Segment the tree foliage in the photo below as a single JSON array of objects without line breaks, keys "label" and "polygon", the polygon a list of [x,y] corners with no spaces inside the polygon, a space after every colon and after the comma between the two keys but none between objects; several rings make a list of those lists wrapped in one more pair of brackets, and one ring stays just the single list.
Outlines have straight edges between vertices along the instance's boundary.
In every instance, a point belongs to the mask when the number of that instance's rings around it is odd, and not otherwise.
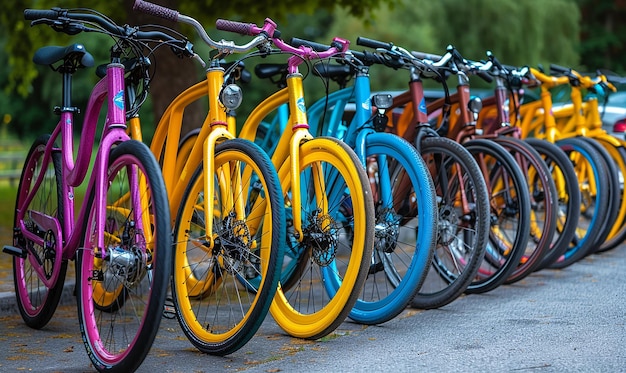
[{"label": "tree foliage", "polygon": [[623,21],[626,17],[626,1],[620,0],[579,0],[581,12],[581,47],[580,51],[582,64],[588,69],[605,68],[622,74],[626,73],[626,39],[626,25]]},{"label": "tree foliage", "polygon": [[[447,45],[452,44],[468,59],[482,59],[489,49],[504,63],[515,65],[532,65],[554,63],[589,69],[605,67],[621,72],[626,71],[623,45],[626,33],[620,20],[626,15],[626,3],[622,0],[306,0],[284,0],[270,4],[263,0],[201,1],[155,0],[155,2],[194,16],[208,27],[218,18],[236,19],[260,24],[266,16],[276,20],[286,39],[295,36],[328,43],[333,36],[341,36],[355,42],[358,36],[365,36],[394,43],[415,50],[438,54],[444,53]],[[49,9],[54,6],[69,8],[79,6],[92,8],[101,11],[119,23],[142,24],[162,22],[156,18],[131,11],[133,0],[4,0],[0,12],[0,21],[4,30],[0,35],[6,54],[3,63],[9,67],[9,73],[0,74],[0,82],[13,105],[5,105],[6,100],[0,100],[0,109],[5,112],[28,106],[27,102],[45,101],[54,95],[58,82],[47,76],[47,70],[32,65],[31,58],[35,49],[50,44],[67,44],[81,40],[92,53],[98,49],[104,61],[107,51],[92,35],[79,39],[59,34],[44,26],[32,27],[23,18],[23,8]],[[175,59],[170,52],[157,55],[157,75],[151,86],[151,102],[156,119],[174,96],[202,77],[202,70],[191,61]],[[406,75],[385,69],[373,74],[375,90],[406,87]],[[246,99],[264,97],[273,87],[255,81],[246,90]],[[197,126],[203,118],[202,109],[199,116],[184,114],[186,120]],[[193,40],[196,36],[190,28],[182,26],[181,31]],[[77,87],[77,92],[92,83],[96,77],[88,73],[87,84]],[[226,37],[209,28],[209,34],[216,39]],[[209,50],[196,41],[196,48],[202,54]]]},{"label": "tree foliage", "polygon": [[[384,6],[376,12],[374,20],[368,23],[337,10],[336,16],[342,22],[335,22],[326,37],[341,35],[356,41],[357,36],[368,36],[413,50],[442,55],[449,44],[453,45],[468,59],[480,60],[485,58],[487,50],[491,50],[498,59],[507,64],[536,66],[540,64],[555,63],[571,66],[579,65],[578,40],[580,13],[574,0],[440,0],[436,2],[425,0],[402,0],[392,6]],[[406,85],[406,75],[398,82],[397,74],[388,69],[376,73],[377,81],[389,86],[389,82]]]}]

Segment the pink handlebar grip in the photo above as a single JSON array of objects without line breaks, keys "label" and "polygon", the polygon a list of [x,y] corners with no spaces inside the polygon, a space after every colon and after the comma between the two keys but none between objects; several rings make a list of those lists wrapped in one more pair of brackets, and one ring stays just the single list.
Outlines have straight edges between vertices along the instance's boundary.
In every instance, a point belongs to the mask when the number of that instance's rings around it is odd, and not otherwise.
[{"label": "pink handlebar grip", "polygon": [[165,7],[142,0],[136,0],[133,6],[133,10],[141,12],[148,14],[168,20],[178,22],[179,12]]},{"label": "pink handlebar grip", "polygon": [[244,23],[240,22],[221,19],[216,20],[216,28],[219,30],[227,31],[244,35],[255,36],[257,33],[254,32],[256,25],[252,23]]}]

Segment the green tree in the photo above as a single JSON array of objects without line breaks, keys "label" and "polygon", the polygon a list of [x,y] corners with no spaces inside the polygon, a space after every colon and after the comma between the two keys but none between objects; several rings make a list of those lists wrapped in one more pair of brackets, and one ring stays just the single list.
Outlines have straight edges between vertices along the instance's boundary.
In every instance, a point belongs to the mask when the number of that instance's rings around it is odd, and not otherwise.
[{"label": "green tree", "polygon": [[[41,72],[30,62],[33,52],[38,48],[45,45],[70,43],[72,39],[65,35],[59,35],[47,27],[42,26],[31,28],[23,18],[23,8],[49,9],[55,5],[66,8],[79,7],[86,7],[98,10],[109,16],[119,24],[127,23],[132,25],[161,23],[176,28],[178,26],[147,15],[132,11],[133,0],[112,0],[105,2],[94,0],[4,0],[0,13],[0,20],[4,28],[3,34],[10,36],[5,40],[4,49],[9,57],[8,64],[10,71],[5,87],[5,93],[10,94],[17,93],[24,97],[32,93],[34,80]],[[337,5],[347,9],[351,15],[361,16],[369,9],[373,9],[386,2],[395,0],[310,0],[306,1],[294,0],[286,0],[275,2],[270,6],[267,2],[256,0],[239,0],[226,2],[211,0],[200,1],[156,0],[155,3],[174,9],[179,9],[182,14],[192,15],[209,28],[216,18],[240,19],[249,22],[261,23],[265,17],[269,16],[281,24],[290,14],[299,13],[309,14],[318,9],[331,9]],[[192,60],[181,60],[163,50],[157,52],[158,70],[155,78],[151,84],[151,100],[155,118],[159,117],[174,97],[193,83],[198,82],[198,67]],[[203,117],[202,110],[193,110],[185,115],[187,129],[201,122]],[[182,29],[191,38],[195,36],[189,28]],[[90,51],[89,45],[86,41],[86,45]]]},{"label": "green tree", "polygon": [[[444,54],[448,44],[454,45],[466,58],[476,60],[484,59],[487,50],[491,50],[501,62],[512,65],[529,66],[552,63],[574,66],[579,64],[578,41],[580,14],[575,0],[440,0],[436,2],[425,0],[402,0],[389,6],[383,6],[376,12],[373,20],[367,23],[338,9],[334,15],[342,22],[336,22],[324,38],[328,39],[332,35],[339,35],[355,41],[359,35],[393,43],[408,49],[435,54]],[[390,89],[390,83],[398,87],[406,87],[406,74],[398,74],[389,69],[372,73],[374,87],[378,89]],[[351,47],[360,50],[357,45]]]},{"label": "green tree", "polygon": [[600,68],[609,69],[621,74],[626,73],[626,50],[624,46],[626,42],[626,25],[623,21],[626,16],[626,0],[579,0],[582,18],[581,29],[581,44],[580,51],[582,63],[587,70],[594,70]]}]

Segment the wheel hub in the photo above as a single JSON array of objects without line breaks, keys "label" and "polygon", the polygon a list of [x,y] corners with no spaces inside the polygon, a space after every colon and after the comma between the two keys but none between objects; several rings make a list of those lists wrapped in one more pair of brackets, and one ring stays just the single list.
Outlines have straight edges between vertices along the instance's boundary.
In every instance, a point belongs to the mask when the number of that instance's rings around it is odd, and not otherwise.
[{"label": "wheel hub", "polygon": [[308,219],[308,225],[303,230],[304,236],[303,245],[311,249],[312,257],[318,266],[327,266],[334,261],[336,253],[337,243],[338,241],[337,236],[338,228],[336,223],[333,218],[326,214],[322,215],[320,210],[313,211]]},{"label": "wheel hub", "polygon": [[377,220],[375,227],[375,246],[376,250],[388,253],[394,252],[399,234],[399,226],[400,216],[396,214],[394,210],[390,208],[380,209],[376,214]]},{"label": "wheel hub", "polygon": [[452,206],[446,205],[442,205],[439,210],[438,229],[438,238],[439,244],[444,245],[448,245],[455,241],[458,222],[458,216],[455,210]]}]

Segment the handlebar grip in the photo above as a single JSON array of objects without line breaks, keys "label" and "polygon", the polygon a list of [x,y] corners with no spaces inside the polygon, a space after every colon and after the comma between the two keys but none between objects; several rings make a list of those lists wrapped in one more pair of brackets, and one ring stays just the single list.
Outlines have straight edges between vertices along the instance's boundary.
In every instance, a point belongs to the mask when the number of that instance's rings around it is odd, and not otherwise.
[{"label": "handlebar grip", "polygon": [[566,74],[570,73],[571,69],[569,68],[554,64],[550,64],[550,70],[561,74]]},{"label": "handlebar grip", "polygon": [[483,79],[485,81],[489,83],[493,82],[493,78],[488,72],[484,71],[478,71],[476,75]]},{"label": "handlebar grip", "polygon": [[521,68],[511,65],[502,64],[501,66],[509,71],[513,71],[518,70]]},{"label": "handlebar grip", "polygon": [[307,40],[294,37],[294,38],[291,39],[290,44],[295,47],[306,46],[307,46],[318,52],[322,52],[326,51],[331,48],[329,45],[326,45],[319,43]]},{"label": "handlebar grip", "polygon": [[244,35],[254,36],[257,34],[252,31],[257,26],[252,23],[246,23],[221,19],[216,20],[216,27],[218,30],[227,31]]},{"label": "handlebar grip", "polygon": [[358,46],[359,45],[375,49],[379,49],[391,50],[393,46],[393,43],[388,42],[384,42],[364,37],[358,37],[356,42]]},{"label": "handlebar grip", "polygon": [[24,12],[24,18],[27,20],[36,20],[45,18],[46,19],[57,19],[58,17],[58,12],[53,10],[47,10],[29,9],[25,9]]},{"label": "handlebar grip", "polygon": [[437,62],[441,60],[442,56],[422,52],[412,51],[411,50],[411,54],[416,58],[422,60],[427,60],[435,62]]},{"label": "handlebar grip", "polygon": [[133,6],[133,10],[141,12],[175,22],[178,22],[179,12],[175,10],[142,0],[136,0]]}]

